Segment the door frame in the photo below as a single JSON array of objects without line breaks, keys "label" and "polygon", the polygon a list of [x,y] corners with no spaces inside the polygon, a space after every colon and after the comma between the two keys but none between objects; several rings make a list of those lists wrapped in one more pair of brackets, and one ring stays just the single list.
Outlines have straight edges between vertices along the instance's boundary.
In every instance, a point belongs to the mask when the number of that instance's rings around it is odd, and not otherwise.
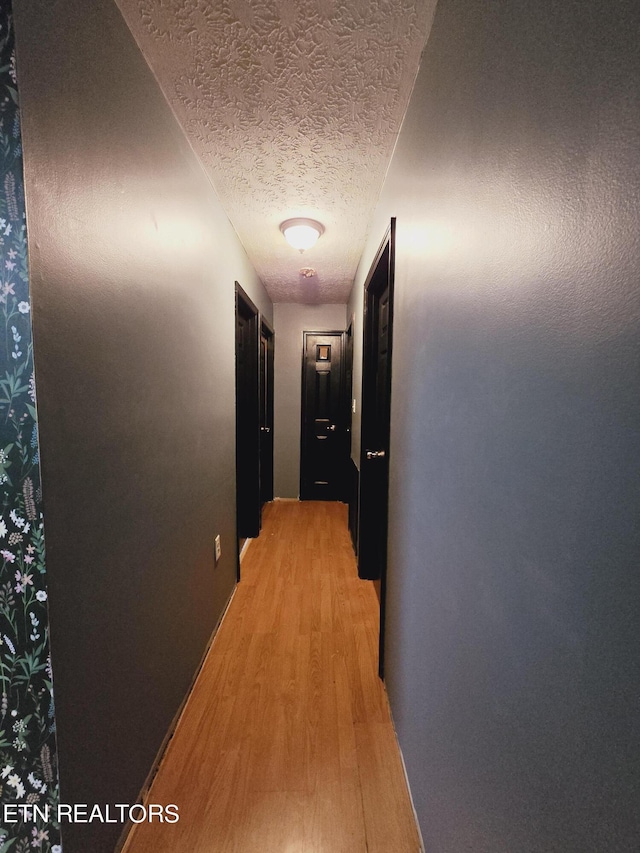
[{"label": "door frame", "polygon": [[345,383],[347,449],[345,488],[345,501],[348,506],[348,525],[354,553],[357,557],[358,550],[359,472],[351,454],[352,446],[353,411],[352,402],[354,401],[353,392],[354,338],[356,323],[355,314],[352,313],[346,328],[344,342]]},{"label": "door frame", "polygon": [[[386,616],[388,524],[388,498],[390,451],[390,426],[391,404],[395,261],[396,219],[392,217],[366,278],[364,288],[362,396],[360,474],[358,521],[359,544],[358,553],[358,571],[361,578],[380,581],[379,673],[380,678],[384,678],[384,641]],[[367,548],[363,546],[363,536],[372,527],[367,522],[367,502],[362,500],[363,492],[369,494],[368,473],[371,462],[367,457],[368,445],[372,429],[372,401],[375,397],[375,372],[373,368],[375,353],[375,318],[373,304],[377,291],[382,291],[389,285],[389,318],[387,388],[388,410],[385,417],[384,435],[385,466],[383,556],[379,572],[367,560]],[[386,270],[381,265],[387,253]],[[378,464],[379,460],[374,460],[374,464]]]},{"label": "door frame", "polygon": [[[260,318],[258,309],[237,281],[235,286],[236,369],[235,374],[236,406],[236,487],[237,538],[253,538],[259,535],[261,523],[259,454],[260,429],[259,392],[259,346]],[[251,325],[251,347],[250,358],[253,363],[244,388],[239,386],[237,351],[237,318],[240,311],[247,317]],[[245,458],[241,459],[240,453],[245,453]],[[238,580],[240,570],[238,561]]]},{"label": "door frame", "polygon": [[[267,340],[266,377],[266,419],[267,423],[264,427],[260,424],[260,496],[261,506],[274,499],[274,370],[275,348],[275,334],[273,326],[268,322],[264,316],[260,315],[260,339],[264,336]],[[263,467],[263,443],[265,436],[265,427],[268,431],[268,464],[266,472]],[[263,388],[261,384],[260,389],[260,407],[262,407],[262,400]],[[265,377],[261,368],[259,374],[260,383]]]},{"label": "door frame", "polygon": [[[318,335],[332,335],[339,336],[341,350],[339,383],[340,389],[340,408],[344,418],[345,393],[345,366],[344,362],[345,344],[345,330],[340,330],[303,330],[302,351],[301,383],[300,457],[299,484],[300,501],[308,499],[304,497],[305,487],[303,473],[303,462],[307,447],[306,413],[305,409],[306,389],[306,360],[307,336]],[[340,492],[341,496],[335,500],[343,499],[344,486],[346,473],[344,470]],[[344,432],[344,423],[339,423],[338,428],[342,436]]]}]

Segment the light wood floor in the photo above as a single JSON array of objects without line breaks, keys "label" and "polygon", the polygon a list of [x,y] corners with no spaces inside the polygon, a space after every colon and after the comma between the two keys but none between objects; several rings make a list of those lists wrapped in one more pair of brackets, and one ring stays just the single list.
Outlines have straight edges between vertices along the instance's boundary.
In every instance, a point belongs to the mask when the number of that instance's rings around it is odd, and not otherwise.
[{"label": "light wood floor", "polygon": [[179,824],[139,824],[129,837],[125,853],[371,853],[417,853],[420,847],[383,686],[377,676],[378,603],[372,583],[359,580],[347,530],[346,507],[340,503],[276,502],[266,507],[262,535],[250,545],[242,564],[242,578],[151,789],[147,802],[179,804]]}]

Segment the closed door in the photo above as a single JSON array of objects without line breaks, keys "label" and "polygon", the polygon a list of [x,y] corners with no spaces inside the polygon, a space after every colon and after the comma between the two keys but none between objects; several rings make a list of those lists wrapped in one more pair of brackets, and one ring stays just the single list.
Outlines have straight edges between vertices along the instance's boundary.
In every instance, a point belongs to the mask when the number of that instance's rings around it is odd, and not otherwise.
[{"label": "closed door", "polygon": [[239,538],[249,538],[258,536],[261,525],[260,476],[259,326],[258,311],[239,285],[236,285],[236,463],[237,485],[237,532]]},{"label": "closed door", "polygon": [[301,500],[340,500],[344,498],[347,455],[347,428],[343,365],[343,332],[304,332],[303,368],[301,466]]},{"label": "closed door", "polygon": [[379,671],[382,678],[384,667],[384,632],[387,578],[387,551],[391,374],[395,220],[391,220],[390,228],[371,270],[365,288],[363,383],[360,484],[359,546],[358,559],[359,577],[376,581],[380,604],[380,632]]}]

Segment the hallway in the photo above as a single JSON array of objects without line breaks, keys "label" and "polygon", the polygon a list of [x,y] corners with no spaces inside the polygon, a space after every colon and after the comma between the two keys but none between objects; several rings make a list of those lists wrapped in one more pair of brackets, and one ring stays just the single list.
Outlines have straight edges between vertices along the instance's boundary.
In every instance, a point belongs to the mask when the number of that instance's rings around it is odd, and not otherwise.
[{"label": "hallway", "polygon": [[242,578],[209,653],[148,796],[148,803],[178,805],[181,817],[177,824],[144,823],[133,829],[124,853],[322,853],[416,853],[420,847],[384,689],[377,676],[377,601],[372,583],[358,579],[346,522],[346,506],[340,503],[277,501],[266,506],[261,537],[250,544],[242,564]]}]

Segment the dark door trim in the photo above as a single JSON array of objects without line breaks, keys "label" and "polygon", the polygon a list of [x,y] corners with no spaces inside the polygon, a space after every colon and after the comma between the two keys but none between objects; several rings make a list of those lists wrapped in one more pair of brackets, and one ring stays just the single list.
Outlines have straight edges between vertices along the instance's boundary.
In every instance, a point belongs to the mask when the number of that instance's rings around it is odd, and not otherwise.
[{"label": "dark door trim", "polygon": [[[239,284],[235,281],[236,331],[236,473],[237,495],[237,538],[252,538],[258,536],[261,524],[259,457],[260,443],[259,378],[259,341],[260,325],[258,309]],[[243,317],[248,325],[241,361],[238,356],[238,317]]]},{"label": "dark door trim", "polygon": [[[274,494],[274,373],[275,335],[273,326],[260,314],[260,344],[261,348],[260,361],[260,491],[261,505],[273,500]],[[266,363],[263,365],[262,344],[263,337],[266,341]]]},{"label": "dark door trim", "polygon": [[348,505],[348,525],[355,556],[358,552],[358,534],[359,472],[356,464],[351,455],[353,410],[352,406],[353,394],[353,354],[355,319],[355,314],[352,314],[346,328],[344,338],[345,390],[346,413],[347,451],[347,468],[345,482],[345,500]]},{"label": "dark door trim", "polygon": [[[389,482],[391,381],[392,367],[394,274],[395,270],[395,241],[396,219],[392,218],[365,281],[361,440],[358,568],[360,577],[380,581],[379,675],[384,677],[384,641],[387,581],[388,488]],[[386,405],[384,413],[375,415],[378,410],[377,402],[380,391],[377,380],[378,320],[376,299],[388,286],[388,326],[386,384],[384,390]],[[377,458],[369,458],[368,451],[384,454]]]}]

